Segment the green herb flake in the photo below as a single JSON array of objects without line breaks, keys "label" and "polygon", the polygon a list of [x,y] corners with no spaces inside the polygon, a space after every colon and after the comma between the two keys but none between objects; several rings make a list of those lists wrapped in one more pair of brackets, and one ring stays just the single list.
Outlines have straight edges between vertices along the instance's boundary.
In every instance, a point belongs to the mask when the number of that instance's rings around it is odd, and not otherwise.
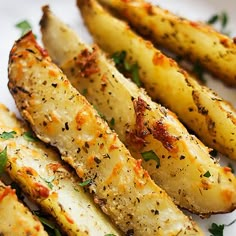
[{"label": "green herb flake", "polygon": [[39,221],[43,224],[45,229],[49,236],[62,236],[62,235],[54,222],[41,215],[42,214],[38,211],[34,211],[33,213],[38,217]]},{"label": "green herb flake", "polygon": [[192,71],[197,76],[199,80],[205,84],[206,82],[206,80],[204,76],[205,71],[204,70],[200,62],[198,61],[196,61],[193,66]]},{"label": "green herb flake", "polygon": [[212,157],[216,157],[218,153],[217,150],[214,149],[210,151],[210,154]]},{"label": "green herb flake", "polygon": [[7,157],[7,145],[0,153],[0,173],[1,175],[4,171],[7,163],[8,158]]},{"label": "green herb flake", "polygon": [[207,171],[203,176],[207,178],[209,178],[211,175],[209,171]]},{"label": "green herb flake", "polygon": [[235,173],[235,171],[233,167],[232,163],[228,163],[228,167],[231,168],[231,172],[234,173]]},{"label": "green herb flake", "polygon": [[41,179],[45,181],[50,189],[54,188],[53,187],[52,181],[55,179],[55,176],[53,176],[49,179],[46,179],[40,176]]},{"label": "green herb flake", "polygon": [[28,131],[26,132],[24,132],[23,135],[24,139],[31,142],[37,142],[38,140],[38,138],[33,135],[32,132]]},{"label": "green herb flake", "polygon": [[115,119],[113,118],[112,117],[109,123],[111,124],[109,125],[113,127],[115,124]]},{"label": "green herb flake", "polygon": [[111,233],[110,234],[106,234],[103,236],[116,236],[116,235]]},{"label": "green herb flake", "polygon": [[213,235],[210,236],[223,236],[224,225],[217,225],[216,223],[212,223],[211,227],[207,230]]},{"label": "green herb flake", "polygon": [[15,25],[16,27],[17,28],[21,30],[21,36],[25,35],[25,34],[31,30],[32,30],[32,26],[31,25],[27,20],[24,20],[20,22]]},{"label": "green herb flake", "polygon": [[225,29],[228,23],[229,19],[228,15],[227,13],[223,11],[223,12],[216,14],[215,14],[211,17],[210,18],[207,22],[208,24],[213,25],[219,23],[221,27],[221,30],[220,31],[224,34],[230,34],[226,32],[225,33]]},{"label": "green herb flake", "polygon": [[15,131],[5,132],[4,130],[4,132],[0,134],[0,138],[7,140],[13,138],[16,133]]},{"label": "green herb flake", "polygon": [[226,26],[228,22],[228,16],[226,12],[222,12],[221,15],[221,26],[223,30]]},{"label": "green herb flake", "polygon": [[126,56],[126,51],[121,51],[119,52],[114,52],[116,53],[112,54],[112,58],[115,64],[115,65],[119,65],[124,63]]},{"label": "green herb flake", "polygon": [[129,63],[125,60],[127,55],[126,51],[119,51],[121,52],[116,52],[111,56],[117,68],[120,72],[124,74],[124,76],[129,77],[130,77],[135,84],[139,87],[142,85],[140,80],[139,73],[139,68],[137,63],[131,64]]},{"label": "green herb flake", "polygon": [[88,91],[85,87],[82,92],[82,95],[85,96],[88,94]]},{"label": "green herb flake", "polygon": [[78,185],[83,187],[88,185],[92,183],[92,179],[89,179],[83,182],[79,183],[80,184]]},{"label": "green herb flake", "polygon": [[212,15],[207,21],[208,24],[213,24],[217,22],[219,18],[220,17],[216,14]]},{"label": "green herb flake", "polygon": [[159,158],[154,151],[150,150],[150,151],[143,152],[141,153],[142,157],[145,161],[154,160],[155,160],[157,164],[156,167],[158,168],[160,165],[160,160]]}]

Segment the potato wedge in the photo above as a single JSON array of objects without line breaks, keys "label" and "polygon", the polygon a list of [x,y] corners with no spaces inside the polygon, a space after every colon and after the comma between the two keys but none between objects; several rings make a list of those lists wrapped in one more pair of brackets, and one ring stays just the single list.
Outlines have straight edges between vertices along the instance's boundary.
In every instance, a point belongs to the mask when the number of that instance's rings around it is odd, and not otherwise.
[{"label": "potato wedge", "polygon": [[142,169],[140,161],[136,161],[115,134],[87,101],[69,82],[62,72],[51,60],[37,43],[32,33],[29,33],[16,42],[11,51],[9,62],[9,88],[23,117],[29,122],[39,138],[48,143],[58,148],[64,160],[74,168],[83,181],[87,181],[89,190],[94,195],[94,200],[122,231],[129,235],[202,235],[200,229],[174,205],[170,197],[151,180],[147,172]]},{"label": "potato wedge", "polygon": [[0,179],[0,216],[1,220],[0,229],[0,235],[9,236],[15,235],[20,236],[34,235],[35,236],[44,236],[48,235],[44,230],[43,226],[37,218],[37,217],[32,214],[29,209],[25,207],[22,203],[18,201],[15,191],[9,186],[4,185]]},{"label": "potato wedge", "polygon": [[129,28],[127,24],[115,18],[103,9],[97,2],[90,0],[86,1],[82,0],[76,0],[85,22],[94,38],[101,48],[111,54],[115,52],[125,50],[127,53],[127,59],[130,64],[137,62],[139,66],[140,76],[144,86],[151,97],[164,105],[177,114],[180,119],[192,130],[196,133],[201,140],[211,147],[233,159],[236,159],[236,141],[235,137],[236,131],[236,111],[231,105],[218,96],[211,90],[199,84],[182,69],[178,66],[176,62],[164,55],[159,51],[148,41],[144,40],[138,36]]},{"label": "potato wedge", "polygon": [[199,22],[195,22],[173,14],[165,9],[153,5],[142,0],[131,0],[127,1],[119,0],[98,0],[102,3],[112,8],[126,19],[140,33],[144,36],[152,40],[159,45],[167,48],[177,54],[188,58],[194,62],[199,62],[208,70],[227,84],[231,86],[236,86],[236,46],[235,41],[231,38],[218,32],[208,25]]},{"label": "potato wedge", "polygon": [[[176,204],[198,214],[205,215],[222,212],[232,211],[236,206],[236,177],[226,168],[221,168],[219,164],[216,164],[209,154],[207,148],[198,140],[193,136],[188,134],[187,130],[183,126],[172,113],[163,107],[155,103],[140,89],[133,83],[125,78],[116,69],[112,62],[106,59],[105,57],[97,47],[92,48],[81,41],[74,31],[52,14],[49,8],[45,7],[43,16],[41,22],[42,41],[51,58],[57,62],[72,84],[81,94],[86,91],[85,95],[89,102],[93,104],[97,109],[106,119],[111,126],[117,133],[119,137],[126,145],[136,159],[143,159],[141,154],[150,151],[154,152],[153,157],[157,156],[157,160],[143,161],[142,164],[157,184],[167,191]],[[208,172],[212,175],[209,177],[203,176]],[[63,45],[67,45],[66,51]]]},{"label": "potato wedge", "polygon": [[[55,150],[46,146],[38,140],[33,139],[29,134],[29,129],[10,112],[4,105],[0,104],[0,134],[11,134],[12,138],[6,139],[0,138],[0,152],[7,147],[7,160],[6,171],[14,181],[18,184],[31,200],[37,203],[44,211],[53,216],[60,227],[68,235],[99,235],[103,236],[106,234],[112,233],[118,236],[120,233],[96,206],[88,194],[85,193],[83,187],[79,186],[81,182],[75,173],[64,164]],[[2,220],[0,226],[2,226]]]}]

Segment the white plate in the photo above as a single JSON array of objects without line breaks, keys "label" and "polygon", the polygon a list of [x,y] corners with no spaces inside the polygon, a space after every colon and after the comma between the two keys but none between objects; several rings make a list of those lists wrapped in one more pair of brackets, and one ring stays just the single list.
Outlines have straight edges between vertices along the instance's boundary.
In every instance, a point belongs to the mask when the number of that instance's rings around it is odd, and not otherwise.
[{"label": "white plate", "polygon": [[[1,28],[0,38],[0,102],[5,104],[13,111],[17,111],[16,107],[7,87],[7,65],[9,52],[14,42],[20,35],[20,31],[15,26],[15,24],[23,20],[28,20],[32,25],[34,33],[37,35],[39,42],[40,38],[39,21],[41,17],[41,7],[44,5],[49,4],[53,12],[78,32],[83,40],[90,43],[91,42],[91,38],[83,25],[82,20],[76,7],[75,0],[39,0],[35,1],[31,0],[0,0],[0,30]],[[151,1],[178,14],[189,18],[193,20],[198,20],[205,21],[215,13],[219,13],[223,10],[226,11],[229,17],[229,22],[226,29],[231,32],[231,36],[236,36],[236,13],[235,1],[231,0],[226,0],[222,1],[216,0],[184,0],[180,1],[166,0],[153,0]],[[202,220],[199,217],[192,215],[193,217],[205,231],[206,235],[210,235],[208,229],[213,222],[220,224],[228,224],[236,218],[236,211],[229,214],[222,214]],[[208,82],[208,86],[214,89],[224,98],[232,102],[236,108],[236,90],[232,89],[226,88],[221,82],[209,79]],[[229,227],[225,227],[224,232],[224,236],[231,236],[236,235],[236,222]],[[223,157],[221,162],[227,165],[230,161]],[[235,162],[233,165],[236,167]],[[186,214],[190,215],[187,211]]]}]

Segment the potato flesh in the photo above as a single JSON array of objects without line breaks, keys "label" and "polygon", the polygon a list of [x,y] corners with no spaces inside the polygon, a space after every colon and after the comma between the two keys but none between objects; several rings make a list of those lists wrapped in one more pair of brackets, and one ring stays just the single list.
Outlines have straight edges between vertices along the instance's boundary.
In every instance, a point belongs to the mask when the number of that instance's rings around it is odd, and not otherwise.
[{"label": "potato flesh", "polygon": [[[227,172],[212,160],[206,147],[198,140],[194,136],[189,135],[187,131],[171,112],[153,102],[143,91],[139,89],[131,82],[123,77],[96,47],[93,49],[82,42],[74,31],[73,31],[52,14],[46,10],[43,19],[44,23],[41,28],[43,42],[52,59],[58,61],[59,65],[67,76],[74,87],[82,93],[86,91],[85,97],[104,115],[109,124],[114,118],[114,124],[110,126],[118,133],[119,137],[127,146],[136,159],[142,159],[140,153],[146,151],[154,151],[160,159],[160,167],[156,168],[157,162],[152,160],[142,163],[151,176],[174,200],[180,206],[201,215],[234,210],[236,203],[236,180],[232,173]],[[143,125],[147,129],[152,129],[153,125],[158,122],[162,123],[165,130],[170,137],[179,137],[173,144],[172,150],[166,150],[166,143],[156,139],[152,133],[143,138],[146,142],[145,146],[140,149],[136,143],[129,142],[127,135],[138,128]],[[98,68],[98,72],[92,73],[85,77],[81,76],[82,69],[78,64],[78,59],[86,61],[86,56],[82,56],[85,52],[90,53],[90,57],[94,54],[94,63],[93,68]],[[139,99],[143,100],[148,106],[143,115],[142,124],[136,124],[137,116],[133,103]],[[74,53],[74,55],[68,55],[61,46],[67,43],[67,50]],[[211,177],[207,178],[203,175],[208,171],[211,173]],[[226,197],[231,191],[231,198]],[[56,42],[52,39],[54,37],[58,38]],[[60,61],[56,60],[59,54]],[[217,182],[220,177],[221,183]]]},{"label": "potato flesh", "polygon": [[[17,132],[14,138],[6,140],[0,139],[0,151],[7,146],[7,152],[8,162],[6,170],[13,180],[20,186],[30,199],[38,204],[42,209],[55,218],[61,229],[69,235],[104,235],[110,233],[120,236],[119,232],[96,207],[88,194],[84,193],[84,189],[79,186],[80,181],[74,173],[61,161],[57,152],[43,144],[39,141],[35,142],[30,142],[24,138],[24,132],[29,131],[13,114],[9,112],[6,107],[0,104],[0,133],[13,131]],[[17,235],[19,229],[16,228]]]},{"label": "potato flesh", "polygon": [[38,236],[44,236],[48,235],[44,230],[42,225],[36,217],[32,215],[32,214],[23,204],[19,202],[16,195],[15,190],[11,189],[11,187],[4,185],[0,180],[0,215],[1,219],[0,230],[0,234],[6,236],[16,235],[21,236],[33,235]]},{"label": "potato flesh", "polygon": [[128,151],[118,138],[116,134],[112,132],[88,102],[71,85],[63,74],[37,44],[32,34],[28,34],[15,44],[11,52],[9,68],[9,86],[18,107],[24,118],[28,120],[39,138],[57,147],[62,155],[62,158],[74,168],[83,181],[90,180],[89,190],[94,196],[94,200],[113,220],[124,232],[136,235],[184,235],[201,235],[200,229],[183,214],[174,204],[164,191],[154,184],[147,173],[141,167],[139,162],[133,159]]}]

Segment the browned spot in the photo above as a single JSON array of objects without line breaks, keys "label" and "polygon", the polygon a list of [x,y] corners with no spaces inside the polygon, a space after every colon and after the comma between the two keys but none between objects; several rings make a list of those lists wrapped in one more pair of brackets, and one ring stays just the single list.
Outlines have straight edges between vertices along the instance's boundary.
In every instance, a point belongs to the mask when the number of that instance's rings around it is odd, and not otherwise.
[{"label": "browned spot", "polygon": [[97,49],[96,47],[91,51],[87,50],[89,49],[84,49],[78,56],[76,60],[76,62],[80,68],[80,76],[85,77],[87,77],[91,75],[92,74],[96,73],[100,71],[99,67],[97,65]]},{"label": "browned spot", "polygon": [[233,194],[234,193],[230,190],[226,189],[222,191],[223,198],[225,199],[225,202],[232,202]]},{"label": "browned spot", "polygon": [[7,186],[4,190],[0,195],[0,203],[4,198],[5,197],[10,194],[13,194],[11,195],[15,194],[15,190],[11,189],[10,186]]},{"label": "browned spot", "polygon": [[22,167],[22,172],[26,173],[27,175],[36,176],[37,176],[37,173],[33,168],[29,167]]},{"label": "browned spot", "polygon": [[107,177],[106,184],[110,184],[113,180],[115,177],[119,176],[120,171],[122,170],[123,164],[120,162],[116,164],[113,169],[112,172],[108,178]]},{"label": "browned spot", "polygon": [[40,224],[38,224],[34,226],[34,229],[39,232],[41,227],[40,228]]},{"label": "browned spot", "polygon": [[136,118],[136,122],[135,129],[129,132],[127,132],[127,136],[126,138],[128,143],[134,146],[139,149],[143,147],[145,143],[145,137],[150,133],[145,125],[144,118],[144,113],[148,106],[146,102],[142,99],[139,96],[138,99],[134,99],[133,102]]},{"label": "browned spot", "polygon": [[198,22],[190,21],[189,23],[191,26],[195,28],[199,26],[200,24]]},{"label": "browned spot", "polygon": [[168,151],[173,151],[175,152],[177,147],[174,145],[177,139],[177,138],[171,135],[168,131],[167,127],[163,122],[159,120],[153,125],[152,132],[155,139],[159,140]]},{"label": "browned spot", "polygon": [[226,173],[232,173],[232,169],[229,167],[223,167],[223,171]]},{"label": "browned spot", "polygon": [[142,171],[142,164],[141,166],[142,162],[142,159],[138,159],[136,162],[136,164],[134,168],[135,173],[138,175],[140,174],[140,171]]},{"label": "browned spot", "polygon": [[71,224],[75,223],[74,222],[72,218],[68,215],[69,214],[65,212],[64,214],[67,221]]},{"label": "browned spot", "polygon": [[107,76],[104,74],[101,79],[101,91],[104,92],[107,85]]},{"label": "browned spot", "polygon": [[56,172],[61,166],[61,164],[59,163],[51,163],[47,165],[47,167],[48,169],[54,171],[52,172]]},{"label": "browned spot", "polygon": [[91,111],[87,110],[87,111],[84,109],[82,109],[82,110],[78,112],[75,119],[77,124],[77,129],[80,129],[86,121],[88,118],[89,120],[90,115],[89,112]]},{"label": "browned spot", "polygon": [[208,190],[210,187],[210,185],[206,180],[202,179],[201,184],[201,188],[204,190]]},{"label": "browned spot", "polygon": [[220,43],[225,47],[226,47],[226,48],[230,46],[230,40],[226,37],[222,37],[224,38],[220,39]]},{"label": "browned spot", "polygon": [[165,57],[162,53],[158,52],[156,52],[153,57],[152,61],[154,65],[162,65],[165,61]]},{"label": "browned spot", "polygon": [[145,3],[143,6],[148,15],[154,15],[154,10],[153,6],[149,3]]},{"label": "browned spot", "polygon": [[34,186],[35,187],[35,191],[40,197],[47,198],[49,195],[49,189],[44,186],[43,185],[39,183],[35,183]]}]

